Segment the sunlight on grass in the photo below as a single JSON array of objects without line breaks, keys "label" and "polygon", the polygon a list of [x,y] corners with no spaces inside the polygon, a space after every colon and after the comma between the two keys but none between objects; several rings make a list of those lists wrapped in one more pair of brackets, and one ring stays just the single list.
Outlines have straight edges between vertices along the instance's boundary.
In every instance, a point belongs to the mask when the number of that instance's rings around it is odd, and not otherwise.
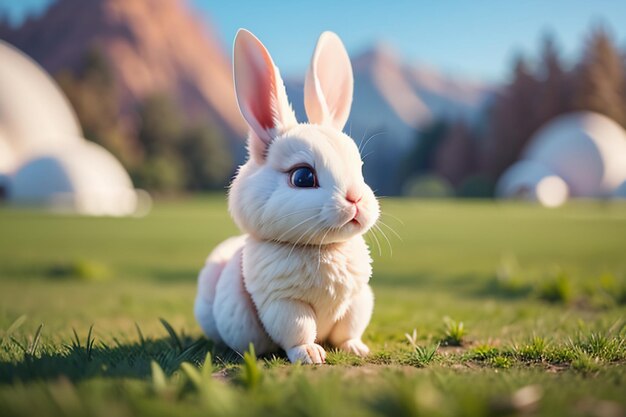
[{"label": "sunlight on grass", "polygon": [[548,211],[526,205],[430,202],[385,200],[383,210],[403,221],[393,226],[403,239],[391,238],[394,256],[374,254],[373,286],[376,297],[375,313],[364,338],[373,353],[365,359],[329,347],[326,366],[290,365],[282,352],[256,359],[253,346],[248,352],[234,352],[206,341],[195,323],[192,308],[197,273],[213,245],[235,232],[221,197],[160,202],[145,219],[88,219],[0,209],[0,284],[0,407],[6,416],[95,415],[97,410],[109,410],[108,415],[240,415],[243,408],[248,415],[389,415],[469,416],[532,413],[545,416],[570,415],[601,405],[624,411],[624,366],[626,362],[626,295],[625,275],[626,219],[610,206],[578,205]]}]

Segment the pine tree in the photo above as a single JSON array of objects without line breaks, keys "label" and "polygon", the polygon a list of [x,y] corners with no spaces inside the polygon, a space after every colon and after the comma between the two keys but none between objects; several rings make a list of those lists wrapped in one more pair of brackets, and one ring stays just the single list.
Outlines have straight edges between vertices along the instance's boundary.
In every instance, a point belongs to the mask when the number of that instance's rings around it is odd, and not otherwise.
[{"label": "pine tree", "polygon": [[514,60],[513,80],[494,101],[490,115],[491,121],[484,155],[481,159],[481,166],[483,171],[492,178],[498,178],[503,171],[518,159],[520,154],[528,141],[540,123],[539,110],[537,104],[541,89],[541,84],[535,77],[524,56],[520,55]]},{"label": "pine tree", "polygon": [[433,169],[435,173],[447,179],[452,185],[457,186],[475,170],[475,158],[476,144],[470,129],[464,121],[456,121],[448,130],[444,136],[434,154]]},{"label": "pine tree", "polygon": [[571,78],[569,73],[564,69],[560,58],[557,45],[553,36],[549,33],[544,35],[542,42],[541,60],[538,77],[540,85],[539,95],[537,98],[537,104],[538,108],[536,121],[539,128],[557,116],[568,112],[572,110]]},{"label": "pine tree", "polygon": [[179,147],[179,151],[185,167],[186,189],[193,190],[223,189],[232,173],[233,161],[227,145],[218,130],[208,125],[199,125],[188,129],[184,134]]},{"label": "pine tree", "polygon": [[114,75],[104,54],[98,49],[93,47],[84,55],[79,71],[73,72],[66,70],[56,74],[56,79],[75,110],[86,139],[96,142],[111,151],[127,168],[137,162],[137,153],[135,143],[131,140],[132,134],[124,124],[121,117],[118,104],[118,93],[115,88]]},{"label": "pine tree", "polygon": [[615,46],[612,37],[604,27],[597,27],[591,34],[587,43],[582,60],[576,71],[574,89],[575,93],[574,102],[574,109],[593,111],[607,116],[626,127],[626,84],[624,78],[624,63],[619,51]]}]

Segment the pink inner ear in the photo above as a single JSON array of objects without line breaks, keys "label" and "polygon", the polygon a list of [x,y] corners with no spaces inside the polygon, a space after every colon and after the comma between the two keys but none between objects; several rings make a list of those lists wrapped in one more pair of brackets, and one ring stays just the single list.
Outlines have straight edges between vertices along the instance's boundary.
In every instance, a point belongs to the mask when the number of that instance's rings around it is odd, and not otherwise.
[{"label": "pink inner ear", "polygon": [[275,122],[272,113],[272,88],[273,90],[272,74],[268,74],[268,71],[264,68],[260,68],[251,76],[255,77],[253,96],[248,99],[247,104],[258,123],[263,129],[270,129],[275,127]]},{"label": "pink inner ear", "polygon": [[237,100],[240,110],[250,129],[249,144],[250,154],[258,161],[262,161],[273,136],[288,126],[295,125],[297,122],[289,105],[280,75],[265,47],[251,32],[242,29],[237,33],[233,54],[234,77]]}]

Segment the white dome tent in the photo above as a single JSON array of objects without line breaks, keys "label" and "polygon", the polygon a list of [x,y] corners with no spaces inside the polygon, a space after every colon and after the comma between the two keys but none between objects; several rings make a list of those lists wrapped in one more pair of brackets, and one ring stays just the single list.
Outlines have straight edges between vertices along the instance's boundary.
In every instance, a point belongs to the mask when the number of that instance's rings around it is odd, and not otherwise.
[{"label": "white dome tent", "polygon": [[25,204],[44,204],[58,211],[67,212],[76,212],[81,214],[121,216],[135,213],[137,206],[138,198],[128,174],[117,160],[108,152],[97,144],[85,141],[44,152],[31,158],[14,173],[10,187],[10,194],[13,201]]},{"label": "white dome tent", "polygon": [[498,183],[496,189],[496,195],[502,197],[515,198],[533,201],[537,202],[547,207],[555,207],[561,205],[567,200],[569,192],[569,188],[565,181],[544,165],[540,163],[530,160],[522,160],[513,165],[503,174]]},{"label": "white dome tent", "polygon": [[57,211],[91,215],[125,216],[137,213],[138,209],[145,210],[149,207],[147,193],[134,190],[129,176],[116,158],[103,148],[82,138],[82,132],[74,112],[65,96],[51,78],[32,60],[11,46],[0,41],[0,137],[0,185],[3,189],[2,193],[10,203],[31,205],[50,208]]},{"label": "white dome tent", "polygon": [[[497,196],[505,198],[524,198],[536,200],[545,205],[541,199],[536,199],[539,183],[527,184],[532,190],[524,197],[517,194],[511,184],[523,182],[533,176],[528,169],[536,173],[542,171],[547,175],[561,179],[572,197],[583,198],[607,198],[615,195],[617,189],[626,179],[626,132],[614,121],[605,116],[591,112],[578,112],[557,117],[537,132],[530,141],[523,153],[522,160],[509,168],[501,177],[497,186]],[[551,193],[556,193],[549,201],[558,201],[564,187],[553,185]]]},{"label": "white dome tent", "polygon": [[74,112],[66,98],[50,76],[30,58],[5,42],[0,41],[0,96],[0,135],[11,144],[17,153],[26,153],[39,150],[43,147],[66,143],[75,143],[82,140],[82,132]]}]

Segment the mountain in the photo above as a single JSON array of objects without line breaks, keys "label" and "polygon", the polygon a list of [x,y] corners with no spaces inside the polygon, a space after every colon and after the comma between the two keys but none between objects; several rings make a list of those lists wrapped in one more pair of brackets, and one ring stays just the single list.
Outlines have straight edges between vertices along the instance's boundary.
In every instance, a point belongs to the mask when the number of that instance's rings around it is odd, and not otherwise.
[{"label": "mountain", "polygon": [[[68,68],[78,69],[88,50],[96,47],[103,51],[112,67],[121,96],[119,105],[124,113],[132,113],[143,98],[154,93],[166,93],[175,98],[190,118],[207,120],[218,125],[226,135],[238,162],[243,161],[246,127],[236,106],[229,55],[207,19],[199,20],[185,0],[57,0],[42,16],[28,20],[18,29],[9,29],[0,23],[0,36],[30,55],[52,74]],[[359,143],[363,143],[363,152],[367,159],[365,175],[373,188],[385,195],[399,192],[397,176],[399,162],[416,141],[419,129],[440,118],[463,119],[472,123],[478,119],[491,92],[490,87],[459,78],[451,77],[423,65],[408,63],[390,46],[382,43],[352,57],[355,83],[352,113],[345,130]],[[286,78],[286,87],[299,119],[306,120],[303,101],[303,73],[297,79]]]},{"label": "mountain", "polygon": [[246,128],[237,109],[233,92],[230,60],[217,36],[209,24],[197,19],[184,0],[58,0],[40,17],[28,20],[20,27],[11,31],[4,29],[0,35],[36,60],[52,75],[66,69],[77,69],[89,49],[96,47],[105,54],[114,72],[120,96],[120,105],[123,112],[131,112],[144,97],[157,93],[165,93],[175,98],[190,119],[204,118],[219,125],[229,138],[245,138]]}]

